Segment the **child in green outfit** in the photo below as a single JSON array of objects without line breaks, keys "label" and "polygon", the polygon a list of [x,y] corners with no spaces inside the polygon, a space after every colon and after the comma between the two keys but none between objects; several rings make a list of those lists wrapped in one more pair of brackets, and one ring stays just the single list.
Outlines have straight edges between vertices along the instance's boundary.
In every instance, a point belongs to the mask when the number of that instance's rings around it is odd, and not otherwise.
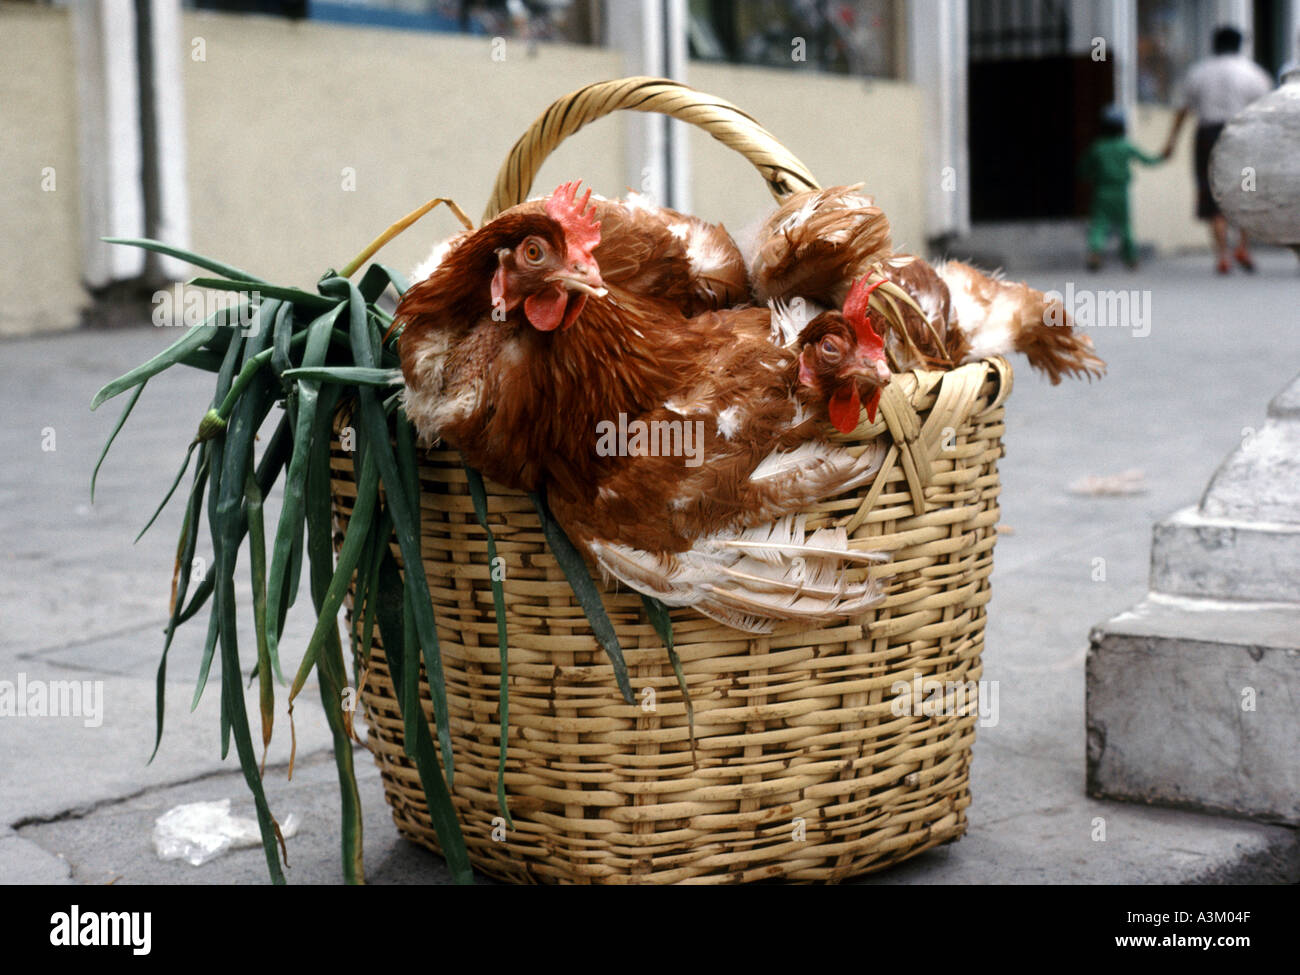
[{"label": "child in green outfit", "polygon": [[1131,178],[1130,162],[1135,158],[1147,166],[1159,163],[1168,157],[1147,155],[1127,140],[1125,118],[1118,108],[1111,106],[1104,110],[1100,135],[1088,148],[1081,165],[1081,178],[1093,186],[1088,243],[1088,268],[1095,271],[1101,267],[1103,250],[1112,229],[1120,233],[1122,258],[1130,269],[1137,267],[1137,250],[1131,223],[1128,188]]}]

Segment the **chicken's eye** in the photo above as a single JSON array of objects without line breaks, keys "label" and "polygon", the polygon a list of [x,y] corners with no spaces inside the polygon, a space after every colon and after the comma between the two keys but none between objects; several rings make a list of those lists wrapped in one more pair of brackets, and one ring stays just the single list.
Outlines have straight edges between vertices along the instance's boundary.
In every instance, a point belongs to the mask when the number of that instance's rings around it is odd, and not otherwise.
[{"label": "chicken's eye", "polygon": [[545,255],[543,248],[539,242],[534,239],[531,239],[525,242],[523,250],[523,255],[526,262],[536,265],[541,263]]},{"label": "chicken's eye", "polygon": [[841,355],[841,350],[832,338],[828,337],[822,340],[820,347],[822,355],[831,360],[837,360]]}]

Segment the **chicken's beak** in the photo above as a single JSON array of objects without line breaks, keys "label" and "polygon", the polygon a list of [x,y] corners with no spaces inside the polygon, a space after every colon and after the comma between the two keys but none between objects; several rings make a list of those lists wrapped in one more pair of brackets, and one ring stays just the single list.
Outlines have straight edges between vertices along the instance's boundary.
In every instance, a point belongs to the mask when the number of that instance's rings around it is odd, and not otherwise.
[{"label": "chicken's beak", "polygon": [[560,285],[568,290],[598,298],[604,297],[608,293],[598,268],[594,263],[575,262],[568,268],[548,276],[546,280]]},{"label": "chicken's beak", "polygon": [[854,363],[839,374],[844,378],[853,377],[861,378],[874,385],[882,387],[890,382],[892,375],[886,362],[881,358],[875,355],[869,355],[859,352]]}]

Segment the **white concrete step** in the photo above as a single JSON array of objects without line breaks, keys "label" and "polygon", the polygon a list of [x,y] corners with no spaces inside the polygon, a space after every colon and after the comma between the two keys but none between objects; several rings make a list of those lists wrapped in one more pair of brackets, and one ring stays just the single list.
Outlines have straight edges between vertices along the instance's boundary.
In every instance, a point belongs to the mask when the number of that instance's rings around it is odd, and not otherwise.
[{"label": "white concrete step", "polygon": [[1300,825],[1300,604],[1189,599],[1155,594],[1094,630],[1087,662],[1087,778],[1089,795],[1228,813],[1269,822]]}]

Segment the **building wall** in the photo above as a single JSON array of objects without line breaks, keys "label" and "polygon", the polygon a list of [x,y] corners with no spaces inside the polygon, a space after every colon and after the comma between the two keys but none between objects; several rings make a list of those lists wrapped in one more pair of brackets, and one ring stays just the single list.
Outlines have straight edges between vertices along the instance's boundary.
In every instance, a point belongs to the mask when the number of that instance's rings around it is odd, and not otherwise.
[{"label": "building wall", "polygon": [[[67,328],[76,325],[85,296],[80,284],[76,94],[72,62],[72,38],[65,10],[0,3],[0,201],[4,229],[0,244],[0,336]],[[47,167],[53,167],[53,191],[43,188]]]},{"label": "building wall", "polygon": [[[690,64],[688,81],[692,86],[730,100],[751,115],[799,158],[823,186],[862,182],[890,218],[897,248],[924,251],[924,120],[922,93],[914,86],[901,82],[848,78],[800,71],[695,63]],[[774,205],[765,184],[748,162],[701,131],[692,135],[694,209],[702,216],[724,222],[737,233]]]},{"label": "building wall", "polygon": [[[490,39],[381,30],[189,11],[181,18],[191,247],[278,281],[311,287],[321,271],[342,265],[391,222],[433,196],[452,196],[477,220],[499,168],[513,142],[551,100],[581,85],[624,73],[621,51],[507,43],[505,60],[494,60]],[[66,9],[0,3],[0,114],[6,131],[24,135],[0,140],[0,184],[9,232],[1,238],[0,335],[73,327],[87,297],[81,285],[73,44]],[[825,185],[863,181],[890,216],[899,248],[923,249],[923,99],[915,85],[757,68],[691,63],[688,82],[736,102],[782,140]],[[694,208],[738,232],[771,209],[768,191],[747,162],[699,131],[692,136]],[[540,170],[536,192],[578,176],[610,195],[624,192],[623,126],[604,119],[575,134]],[[458,226],[446,211],[435,211],[383,250],[381,260],[407,271]],[[56,169],[57,192],[41,192],[41,169]]]},{"label": "building wall", "polygon": [[[358,28],[267,18],[191,13],[183,17],[190,206],[194,249],[221,257],[273,280],[309,285],[327,268],[342,266],[386,226],[432,197],[451,196],[477,221],[508,149],[551,100],[588,82],[616,75],[622,57],[616,52],[541,44],[531,56],[523,44],[507,43],[504,61],[493,60],[490,39]],[[598,122],[574,135],[542,166],[535,189],[547,190],[579,175],[601,192],[617,193],[623,166],[620,128]],[[434,243],[460,229],[449,211],[434,211],[382,251],[378,259],[405,271],[424,258]],[[202,38],[206,61],[196,61],[190,56],[195,38]],[[353,171],[355,189],[348,190],[346,169]]]},{"label": "building wall", "polygon": [[[432,196],[452,196],[477,220],[509,147],[550,101],[582,85],[622,74],[622,55],[615,51],[541,44],[531,57],[522,44],[508,43],[504,61],[493,61],[490,39],[353,29],[321,24],[192,13],[183,20],[187,35],[205,40],[207,61],[185,60],[192,223],[195,247],[279,280],[341,265],[390,222]],[[762,69],[692,63],[688,79],[693,86],[734,101],[782,139],[826,185],[864,180],[894,221],[899,240],[922,246],[920,96],[911,86]],[[694,209],[737,230],[771,208],[771,197],[748,163],[700,131],[692,135]],[[540,192],[579,176],[608,196],[625,192],[622,126],[603,119],[574,135],[542,166],[535,189]],[[384,251],[383,259],[404,270],[423,257],[431,243],[457,228],[450,216],[436,211]],[[343,167],[355,168],[355,191],[341,190]],[[845,126],[845,119],[890,119],[891,125]]]},{"label": "building wall", "polygon": [[[1164,253],[1209,248],[1208,226],[1195,218],[1196,197],[1193,170],[1193,139],[1194,123],[1189,121],[1184,128],[1171,160],[1150,168],[1135,162],[1133,167],[1135,176],[1131,191],[1131,203],[1135,232],[1138,240],[1153,242],[1158,250]],[[1175,112],[1167,107],[1151,104],[1139,104],[1129,128],[1129,138],[1147,153],[1158,154],[1164,147]]]}]

